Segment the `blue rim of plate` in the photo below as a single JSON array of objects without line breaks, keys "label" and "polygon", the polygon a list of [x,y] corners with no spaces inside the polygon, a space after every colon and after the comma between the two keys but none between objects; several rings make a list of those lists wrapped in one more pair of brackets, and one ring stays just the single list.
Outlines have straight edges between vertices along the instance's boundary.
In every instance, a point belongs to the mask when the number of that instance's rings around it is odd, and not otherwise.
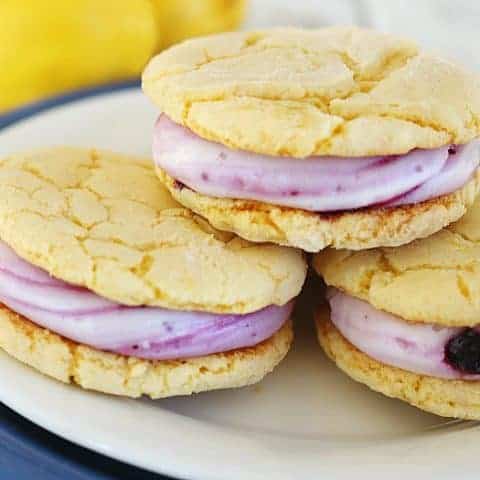
[{"label": "blue rim of plate", "polygon": [[[125,478],[136,480],[167,480],[167,478],[114,460],[64,440],[25,419],[9,408],[0,403],[0,479],[30,480],[34,478],[40,480],[109,480]],[[140,84],[138,79],[124,82],[79,90],[34,103],[0,115],[0,132],[5,128],[39,113],[66,104],[92,97],[130,89],[138,88]]]},{"label": "blue rim of plate", "polygon": [[0,131],[5,128],[17,122],[44,111],[69,103],[84,99],[90,97],[111,93],[128,89],[140,88],[140,80],[130,80],[117,83],[86,88],[69,92],[64,94],[52,97],[33,103],[27,105],[14,110],[8,111],[0,115]]}]

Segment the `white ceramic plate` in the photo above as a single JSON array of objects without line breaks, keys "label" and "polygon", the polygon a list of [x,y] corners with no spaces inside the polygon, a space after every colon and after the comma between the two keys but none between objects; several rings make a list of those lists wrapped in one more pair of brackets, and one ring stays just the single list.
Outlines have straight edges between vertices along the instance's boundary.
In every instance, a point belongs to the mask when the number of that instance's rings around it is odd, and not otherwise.
[{"label": "white ceramic plate", "polygon": [[[187,398],[175,398],[161,401],[129,400],[92,393],[58,383],[41,375],[0,353],[0,400],[34,422],[71,441],[123,461],[157,472],[188,479],[337,479],[410,479],[424,478],[473,480],[478,478],[477,441],[480,442],[480,431],[473,422],[455,422],[431,416],[397,401],[385,398],[352,381],[335,369],[323,355],[317,345],[310,319],[306,316],[297,320],[297,340],[286,361],[260,385],[239,390],[207,393]],[[59,144],[99,147],[148,156],[153,123],[157,112],[136,89],[75,102],[36,116],[3,131],[0,135],[0,156],[22,150]]]}]

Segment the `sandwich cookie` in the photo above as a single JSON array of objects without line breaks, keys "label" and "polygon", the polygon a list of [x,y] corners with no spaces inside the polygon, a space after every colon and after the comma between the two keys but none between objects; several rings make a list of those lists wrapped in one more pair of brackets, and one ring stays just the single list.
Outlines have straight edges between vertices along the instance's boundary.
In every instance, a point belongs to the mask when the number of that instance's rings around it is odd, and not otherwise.
[{"label": "sandwich cookie", "polygon": [[159,177],[178,201],[209,220],[212,225],[254,241],[267,241],[315,252],[329,246],[356,250],[381,246],[397,246],[431,234],[461,217],[479,190],[480,79],[445,61],[422,52],[414,42],[364,29],[332,27],[317,30],[277,29],[246,33],[230,33],[187,41],[156,56],[143,72],[143,90],[163,111],[155,127],[153,153]]},{"label": "sandwich cookie", "polygon": [[0,161],[0,345],[6,352],[41,372],[64,382],[107,393],[135,397],[143,394],[156,398],[251,384],[259,380],[276,366],[286,354],[293,340],[289,316],[306,274],[305,262],[301,251],[278,246],[252,244],[231,234],[216,231],[203,220],[175,202],[158,180],[150,161],[95,150],[58,148],[11,156]]},{"label": "sandwich cookie", "polygon": [[329,286],[327,292],[330,314],[324,310],[319,311],[317,318],[318,335],[321,345],[329,357],[352,378],[388,396],[398,398],[427,411],[443,416],[470,419],[480,419],[480,199],[473,206],[461,220],[430,237],[395,249],[385,248],[359,252],[328,249],[315,255],[314,267]]}]

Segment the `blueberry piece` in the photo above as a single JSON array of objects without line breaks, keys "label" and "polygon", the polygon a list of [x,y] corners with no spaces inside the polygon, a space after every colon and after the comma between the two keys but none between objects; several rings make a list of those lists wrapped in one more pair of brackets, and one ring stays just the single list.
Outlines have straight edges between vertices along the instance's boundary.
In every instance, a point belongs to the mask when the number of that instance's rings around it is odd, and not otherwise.
[{"label": "blueberry piece", "polygon": [[174,188],[175,188],[181,191],[182,190],[186,187],[183,183],[177,180],[174,180],[173,184]]},{"label": "blueberry piece", "polygon": [[451,155],[455,155],[457,153],[457,149],[456,145],[451,145],[448,150],[448,153]]},{"label": "blueberry piece", "polygon": [[449,340],[445,347],[445,361],[454,368],[464,373],[475,374],[480,374],[480,333],[473,329],[466,329]]}]

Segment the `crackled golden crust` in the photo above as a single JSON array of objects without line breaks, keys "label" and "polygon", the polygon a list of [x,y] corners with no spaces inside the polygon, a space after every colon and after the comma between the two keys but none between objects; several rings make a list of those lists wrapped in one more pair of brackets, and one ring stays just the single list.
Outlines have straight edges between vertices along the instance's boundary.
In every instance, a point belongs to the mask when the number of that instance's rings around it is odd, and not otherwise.
[{"label": "crackled golden crust", "polygon": [[434,148],[450,143],[464,144],[480,134],[480,79],[457,66],[421,52],[415,43],[390,35],[353,27],[333,27],[314,30],[287,29],[283,28],[254,32],[232,33],[190,40],[161,53],[150,62],[143,75],[143,88],[147,95],[173,120],[189,128],[202,137],[232,147],[266,154],[299,157],[316,155],[362,156],[380,154],[402,154],[414,148]]},{"label": "crackled golden crust", "polygon": [[395,249],[381,248],[362,252],[325,250],[316,255],[313,262],[315,268],[328,285],[334,286],[356,297],[366,300],[375,307],[397,315],[408,321],[431,323],[449,326],[472,326],[480,324],[480,199],[477,199],[466,215],[457,222],[432,236]]},{"label": "crackled golden crust", "polygon": [[143,160],[91,149],[57,148],[16,155],[0,160],[0,238],[24,258],[62,280],[86,287],[104,297],[129,305],[155,305],[184,310],[204,310],[214,312],[244,313],[257,310],[271,304],[284,304],[298,294],[305,278],[306,267],[302,252],[270,245],[254,245],[228,234],[216,231],[202,219],[176,203],[156,177],[151,161]]},{"label": "crackled golden crust", "polygon": [[452,194],[414,205],[409,205],[387,209],[373,208],[338,213],[324,214],[279,206],[253,201],[208,197],[178,184],[162,170],[157,167],[157,173],[172,195],[177,201],[205,218],[217,229],[233,232],[246,239],[257,242],[269,242],[299,248],[311,252],[317,252],[329,246],[339,249],[361,250],[381,246],[396,246],[405,244],[413,240],[431,235],[462,216],[473,202],[480,188],[480,173],[460,190]]},{"label": "crackled golden crust", "polygon": [[83,388],[121,396],[136,397],[145,395],[156,398],[190,394],[209,390],[240,387],[258,382],[276,366],[287,354],[293,339],[293,332],[290,320],[274,335],[257,346],[195,358],[167,361],[153,361],[118,355],[101,351],[73,342],[34,324],[3,306],[0,306],[0,347],[10,355],[40,372],[59,381],[78,385]]},{"label": "crackled golden crust", "polygon": [[319,342],[327,355],[342,370],[354,380],[366,385],[371,389],[387,396],[405,401],[414,406],[426,411],[440,416],[476,420],[480,420],[480,382],[476,381],[448,380],[420,375],[380,363],[363,353],[345,339],[329,320],[325,318],[323,312],[317,315],[317,329]]}]

